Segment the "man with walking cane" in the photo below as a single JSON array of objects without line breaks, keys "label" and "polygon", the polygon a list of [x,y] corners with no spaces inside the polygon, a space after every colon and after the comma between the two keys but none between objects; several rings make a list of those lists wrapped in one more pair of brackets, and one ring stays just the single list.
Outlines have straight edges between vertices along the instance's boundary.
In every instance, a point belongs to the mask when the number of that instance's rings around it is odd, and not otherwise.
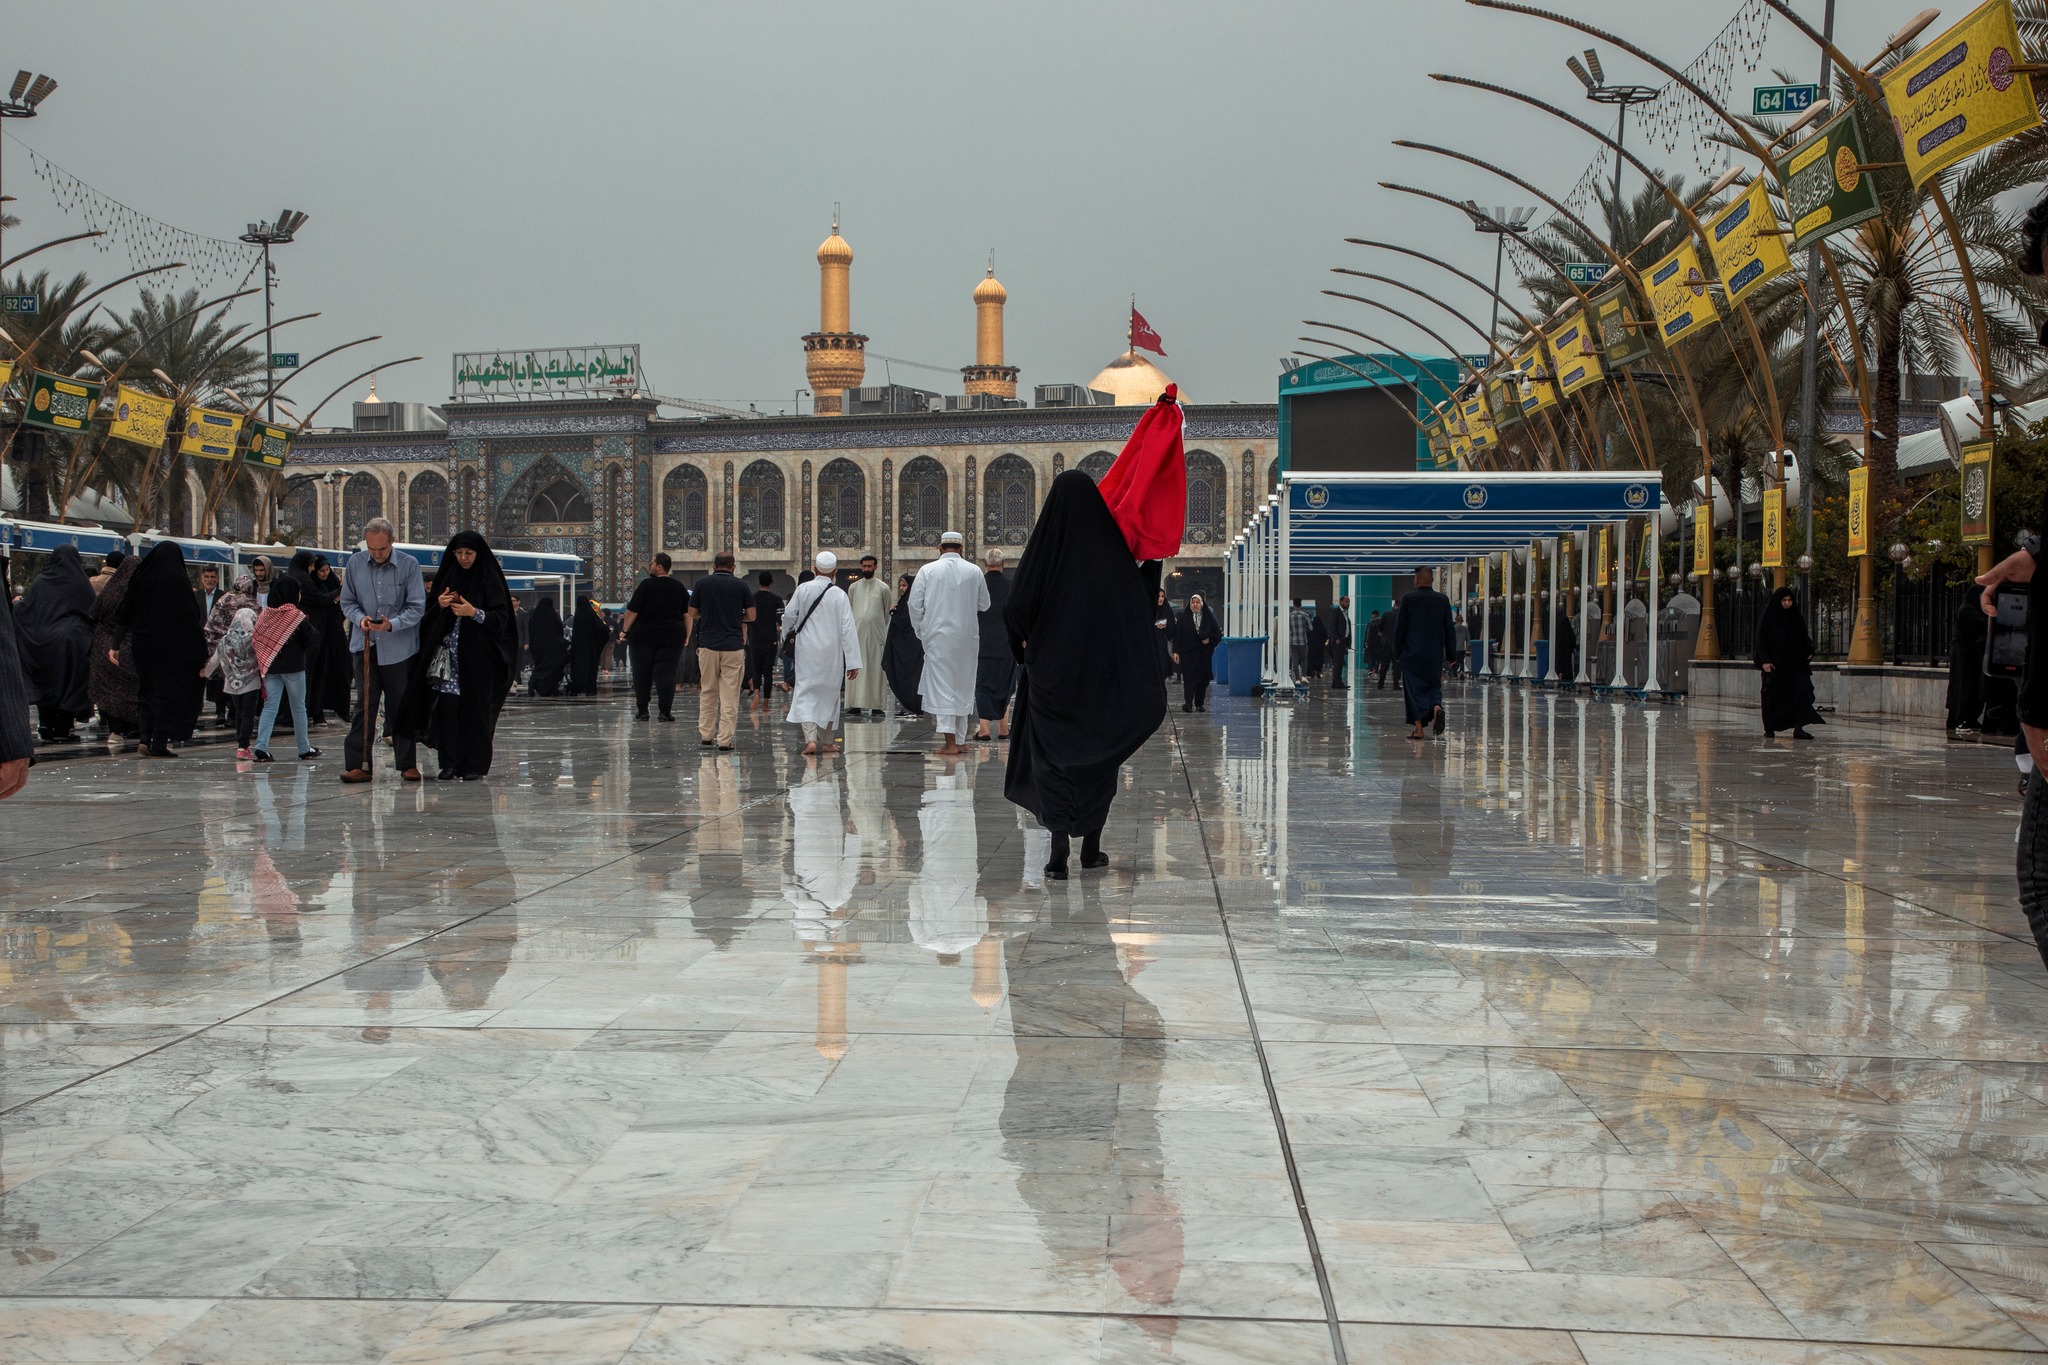
[{"label": "man with walking cane", "polygon": [[[381,517],[370,520],[364,528],[364,548],[351,555],[345,568],[339,605],[350,626],[350,648],[360,684],[359,700],[345,744],[344,784],[370,782],[380,699],[395,714],[403,701],[409,670],[406,662],[418,651],[418,627],[427,607],[421,568],[414,558],[393,548],[394,532],[390,523]],[[397,734],[394,759],[406,781],[420,782],[414,735]]]}]

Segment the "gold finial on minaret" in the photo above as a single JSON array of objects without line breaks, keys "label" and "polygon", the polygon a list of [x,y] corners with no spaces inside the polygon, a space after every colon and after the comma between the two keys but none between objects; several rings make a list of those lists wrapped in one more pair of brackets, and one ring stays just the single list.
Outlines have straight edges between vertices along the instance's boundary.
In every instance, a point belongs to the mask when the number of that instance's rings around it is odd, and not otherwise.
[{"label": "gold finial on minaret", "polygon": [[850,268],[854,256],[850,246],[840,235],[838,207],[835,203],[831,233],[816,251],[820,272],[820,330],[804,336],[807,376],[813,397],[813,411],[820,415],[837,415],[843,411],[843,390],[859,386],[865,374],[864,347],[868,337],[851,331],[850,308]]},{"label": "gold finial on minaret", "polygon": [[1004,364],[1004,330],[1003,315],[1008,293],[994,277],[992,248],[986,276],[975,288],[972,295],[977,314],[976,363],[962,369],[965,393],[1012,398],[1016,396],[1018,368]]}]

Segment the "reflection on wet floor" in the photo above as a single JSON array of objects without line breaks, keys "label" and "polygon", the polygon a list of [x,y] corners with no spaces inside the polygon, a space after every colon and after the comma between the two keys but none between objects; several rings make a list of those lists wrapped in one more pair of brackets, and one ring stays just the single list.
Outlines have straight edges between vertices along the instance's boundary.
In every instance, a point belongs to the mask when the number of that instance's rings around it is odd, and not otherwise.
[{"label": "reflection on wet floor", "polygon": [[854,725],[842,760],[803,761],[787,727],[748,717],[736,755],[698,747],[691,726],[635,727],[612,705],[514,706],[489,783],[341,789],[331,768],[87,759],[50,766],[0,812],[0,1231],[0,1360],[1305,1361],[1334,1359],[1333,1321],[1352,1359],[1531,1361],[1994,1361],[2048,1355],[2048,977],[2012,901],[2012,775],[2005,755],[1845,725],[1810,747],[1763,743],[1747,716],[1468,686],[1443,742],[1408,742],[1391,692],[1267,709],[1229,698],[1164,730],[1129,766],[1108,834],[1112,870],[1048,884],[1046,837],[1003,800],[1000,746],[938,761],[925,723]]}]

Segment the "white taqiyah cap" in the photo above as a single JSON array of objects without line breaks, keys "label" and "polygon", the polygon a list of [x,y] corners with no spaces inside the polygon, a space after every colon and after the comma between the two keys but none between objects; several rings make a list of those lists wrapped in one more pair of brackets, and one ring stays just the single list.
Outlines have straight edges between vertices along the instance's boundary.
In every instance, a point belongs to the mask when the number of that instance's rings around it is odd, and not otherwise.
[{"label": "white taqiyah cap", "polygon": [[964,537],[962,533],[957,531],[945,531],[940,538],[940,545],[964,545]]},{"label": "white taqiyah cap", "polygon": [[821,573],[830,573],[837,569],[837,555],[829,551],[821,551],[814,556],[814,568]]}]

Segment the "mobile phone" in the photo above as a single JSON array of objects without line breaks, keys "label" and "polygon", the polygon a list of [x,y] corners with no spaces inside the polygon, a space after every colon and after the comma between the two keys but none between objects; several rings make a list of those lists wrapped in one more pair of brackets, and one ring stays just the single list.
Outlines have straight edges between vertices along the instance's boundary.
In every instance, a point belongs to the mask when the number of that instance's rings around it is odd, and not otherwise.
[{"label": "mobile phone", "polygon": [[2024,586],[2002,585],[1995,592],[1996,611],[1989,620],[1983,668],[1987,676],[2016,677],[2022,672],[2026,659],[2028,616],[2028,589]]}]

